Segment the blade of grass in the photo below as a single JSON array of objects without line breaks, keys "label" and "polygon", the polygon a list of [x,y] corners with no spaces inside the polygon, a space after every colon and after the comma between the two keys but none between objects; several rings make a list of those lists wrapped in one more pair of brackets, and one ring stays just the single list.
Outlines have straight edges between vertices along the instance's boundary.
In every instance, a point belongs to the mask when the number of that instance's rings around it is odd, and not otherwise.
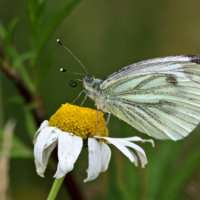
[{"label": "blade of grass", "polygon": [[52,18],[48,24],[44,32],[41,34],[42,36],[40,43],[39,49],[37,51],[37,56],[34,63],[33,62],[33,66],[34,70],[37,65],[38,67],[38,63],[40,59],[40,57],[49,38],[56,29],[56,28],[61,22],[69,13],[75,6],[80,0],[75,0],[73,1],[62,9],[63,10],[58,11]]},{"label": "blade of grass", "polygon": [[35,53],[33,52],[27,52],[21,55],[18,55],[18,54],[14,47],[12,50],[12,56],[14,61],[13,66],[14,66],[13,69],[18,71],[22,79],[26,85],[29,90],[33,93],[36,91],[35,85],[31,79],[30,77],[30,73],[28,73],[26,68],[23,62],[26,60],[31,58],[35,56]]},{"label": "blade of grass", "polygon": [[12,159],[13,158],[26,158],[30,159],[30,158],[32,159],[33,158],[33,154],[32,150],[28,147],[16,136],[14,136],[13,139],[13,144],[10,155]]},{"label": "blade of grass", "polygon": [[33,48],[37,51],[40,44],[40,34],[41,26],[44,14],[44,10],[46,1],[43,1],[43,2],[39,4],[39,3],[37,4],[36,9],[34,14],[35,14],[34,20],[31,27],[32,29],[31,28],[32,39],[31,37],[32,41],[32,44]]},{"label": "blade of grass", "polygon": [[32,24],[34,20],[35,14],[35,7],[36,1],[34,0],[26,0],[26,4],[27,12],[29,19],[30,23]]},{"label": "blade of grass", "polygon": [[[168,176],[169,170],[173,164],[179,153],[181,148],[180,147],[181,143],[179,143],[175,145],[174,142],[170,141],[166,141],[165,143],[160,144],[160,145],[155,152],[151,154],[151,158],[147,159],[149,160],[148,168],[149,172],[148,171],[147,186],[147,192],[144,199],[154,200],[155,199],[159,199],[158,197],[160,194],[160,192],[163,187],[163,183],[165,183],[167,179],[168,181]],[[168,173],[165,172],[167,171]]]},{"label": "blade of grass", "polygon": [[36,132],[37,128],[36,124],[31,112],[30,113],[30,108],[25,107],[24,112],[25,117],[25,121],[26,129],[31,140],[33,140],[34,136]]},{"label": "blade of grass", "polygon": [[12,65],[14,70],[16,70],[20,68],[21,67],[22,67],[24,61],[31,59],[35,57],[35,53],[31,51],[30,52],[26,52],[20,55],[17,55],[15,59],[14,60],[13,65]]},{"label": "blade of grass", "polygon": [[[123,199],[140,199],[141,194],[140,191],[143,183],[142,182],[142,173],[144,173],[144,171],[141,167],[139,159],[138,160],[138,166],[136,167],[133,162],[132,164],[129,159],[123,158],[125,165],[124,163],[125,168],[124,172],[125,180],[125,188],[123,192],[123,197],[127,197]],[[122,127],[123,137],[129,137],[136,134],[138,133],[135,130],[133,133],[133,128],[126,124],[123,124]],[[140,145],[141,143],[139,142],[136,144]]]},{"label": "blade of grass", "polygon": [[39,74],[40,74],[39,79],[37,86],[37,89],[41,89],[40,88],[49,70],[51,66],[53,61],[53,57],[54,57],[53,55],[49,55],[46,59],[43,65],[41,66],[43,66]]},{"label": "blade of grass", "polygon": [[[114,158],[113,160],[112,158],[109,166],[109,173],[110,179],[109,177],[110,182],[109,186],[108,199],[123,199],[122,193],[121,191],[121,187],[120,189],[118,180],[119,178],[118,169],[117,171],[118,166],[116,164],[116,159],[118,158]],[[112,149],[112,152],[117,151],[117,150]],[[115,152],[114,155],[116,155]]]},{"label": "blade of grass", "polygon": [[44,12],[44,11],[46,0],[27,0],[26,6],[30,24],[30,30],[31,36],[30,40],[32,49],[33,50],[36,52],[37,52],[38,46],[40,42],[39,40],[40,36],[40,32],[42,20],[43,20]]},{"label": "blade of grass", "polygon": [[6,36],[6,30],[1,22],[0,23],[0,38],[2,38],[4,40]]},{"label": "blade of grass", "polygon": [[138,168],[137,166],[136,168],[134,164],[129,161],[131,160],[126,159],[125,164],[125,180],[126,178],[125,184],[125,188],[123,196],[127,198],[124,199],[140,199],[140,195],[141,195],[140,191],[142,186],[142,174],[139,173],[140,170],[142,170],[143,173],[144,171],[141,167],[139,162]]},{"label": "blade of grass", "polygon": [[5,43],[5,60],[8,60],[10,58],[12,46],[12,39],[15,28],[19,20],[19,18],[14,18],[10,23],[8,27],[6,36],[4,41]]},{"label": "blade of grass", "polygon": [[200,164],[200,146],[192,155],[187,158],[186,159],[184,163],[178,171],[174,176],[171,176],[171,178],[168,184],[168,187],[166,187],[162,194],[160,199],[165,200],[171,199],[170,200],[176,199],[176,198],[181,190],[181,189],[185,183],[189,178],[195,171]]}]

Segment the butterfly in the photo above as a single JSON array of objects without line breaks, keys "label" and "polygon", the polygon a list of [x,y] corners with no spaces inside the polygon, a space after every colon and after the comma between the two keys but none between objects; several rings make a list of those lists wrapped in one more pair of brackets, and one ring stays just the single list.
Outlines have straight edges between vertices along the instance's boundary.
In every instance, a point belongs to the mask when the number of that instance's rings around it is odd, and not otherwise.
[{"label": "butterfly", "polygon": [[86,97],[88,96],[95,101],[97,108],[103,111],[116,116],[120,119],[123,120],[141,132],[158,139],[164,139],[179,140],[185,137],[196,128],[200,120],[200,55],[180,55],[176,56],[170,56],[146,60],[125,67],[113,73],[103,80],[90,77],[85,69],[87,74],[83,78],[83,85],[85,89]]}]

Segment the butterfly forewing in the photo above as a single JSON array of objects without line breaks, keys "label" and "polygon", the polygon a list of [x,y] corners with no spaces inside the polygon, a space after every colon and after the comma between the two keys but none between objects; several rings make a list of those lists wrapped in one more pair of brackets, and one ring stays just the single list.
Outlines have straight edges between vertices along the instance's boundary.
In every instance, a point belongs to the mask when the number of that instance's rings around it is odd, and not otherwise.
[{"label": "butterfly forewing", "polygon": [[[198,71],[199,71],[200,74],[200,66],[199,68],[200,60],[200,56],[198,55],[181,55],[177,56],[171,56],[159,58],[150,59],[148,60],[139,62],[125,67],[115,72],[106,78],[101,85],[101,88],[103,88],[110,82],[118,80],[116,79],[131,77],[129,76],[134,76],[144,74],[159,73],[174,74],[185,77],[187,73],[188,73],[188,77],[189,76],[193,74],[195,76],[194,72]],[[194,71],[190,73],[186,70],[191,70]]]},{"label": "butterfly forewing", "polygon": [[171,57],[167,57],[145,61],[123,68],[108,77],[101,85],[102,92],[106,95],[109,94],[109,101],[107,101],[107,107],[110,112],[122,119],[140,131],[159,139],[169,139],[178,140],[186,136],[198,125],[200,118],[200,71],[199,56],[173,56]]}]

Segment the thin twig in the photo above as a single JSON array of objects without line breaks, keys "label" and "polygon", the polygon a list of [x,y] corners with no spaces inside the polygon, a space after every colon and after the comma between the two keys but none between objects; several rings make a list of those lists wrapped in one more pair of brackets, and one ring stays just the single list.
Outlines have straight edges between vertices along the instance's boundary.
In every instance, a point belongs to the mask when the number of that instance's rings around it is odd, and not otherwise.
[{"label": "thin twig", "polygon": [[4,73],[14,84],[21,95],[24,99],[26,104],[29,104],[35,102],[37,105],[37,109],[33,109],[32,112],[38,126],[44,121],[45,117],[43,105],[42,100],[39,94],[35,95],[37,96],[35,98],[31,92],[30,92],[20,75],[16,71],[12,70],[10,66],[7,65],[3,62],[4,58],[4,54],[2,48],[0,48],[0,68]]},{"label": "thin twig", "polygon": [[26,86],[20,75],[16,72],[10,69],[10,67],[6,66],[1,63],[0,62],[0,67],[1,69],[6,75],[14,84],[20,93],[21,95],[24,99],[26,104],[29,104],[34,102],[37,103],[37,110],[35,109],[32,110],[33,115],[36,121],[38,126],[43,122],[45,118],[44,115],[44,111],[42,102],[41,98],[39,94],[34,98],[33,96]]}]

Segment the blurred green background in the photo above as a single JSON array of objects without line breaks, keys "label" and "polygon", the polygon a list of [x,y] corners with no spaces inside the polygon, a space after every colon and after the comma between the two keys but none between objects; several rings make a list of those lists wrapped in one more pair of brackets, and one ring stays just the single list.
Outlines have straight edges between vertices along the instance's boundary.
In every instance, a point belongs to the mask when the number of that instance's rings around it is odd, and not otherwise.
[{"label": "blurred green background", "polygon": [[[85,72],[74,58],[56,42],[58,38],[69,48],[86,67],[90,75],[103,79],[115,71],[127,65],[146,59],[170,55],[187,54],[200,54],[200,0],[156,0],[152,1],[146,0],[129,0],[123,1],[103,0],[99,1],[87,0],[82,1],[24,0],[4,0],[0,0],[0,53],[4,52],[5,57],[0,59],[0,64],[6,64],[15,72],[20,74],[35,98],[39,92],[43,100],[47,119],[64,103],[73,101],[83,88],[80,82],[76,88],[69,87],[69,80],[81,77],[73,74],[60,73],[60,67],[77,72]],[[72,174],[84,199],[96,199],[175,200],[200,200],[200,133],[200,127],[197,127],[188,137],[181,141],[176,142],[170,141],[155,141],[155,149],[149,143],[141,144],[145,151],[149,162],[144,169],[135,166],[115,148],[111,146],[112,154],[111,162],[107,172],[103,173],[94,181],[87,183],[83,183],[88,165],[87,149],[83,150],[76,164]],[[38,109],[34,103],[25,104],[15,86],[1,70],[0,73],[0,124],[1,130],[10,118],[16,119],[17,124],[13,135],[20,141],[18,147],[12,148],[9,175],[8,199],[23,200],[45,200],[53,183],[53,171],[47,170],[44,180],[36,174],[34,162],[31,152],[33,148],[32,139],[37,126],[32,116],[31,109]],[[135,135],[144,138],[149,138],[128,125],[124,122],[112,116],[109,125],[109,133],[111,137],[127,137]],[[71,198],[67,189],[63,186],[58,195],[58,200]],[[94,103],[88,98],[83,106],[95,108]],[[76,102],[77,106],[81,103],[82,97]],[[68,5],[74,5],[71,9]]]}]

